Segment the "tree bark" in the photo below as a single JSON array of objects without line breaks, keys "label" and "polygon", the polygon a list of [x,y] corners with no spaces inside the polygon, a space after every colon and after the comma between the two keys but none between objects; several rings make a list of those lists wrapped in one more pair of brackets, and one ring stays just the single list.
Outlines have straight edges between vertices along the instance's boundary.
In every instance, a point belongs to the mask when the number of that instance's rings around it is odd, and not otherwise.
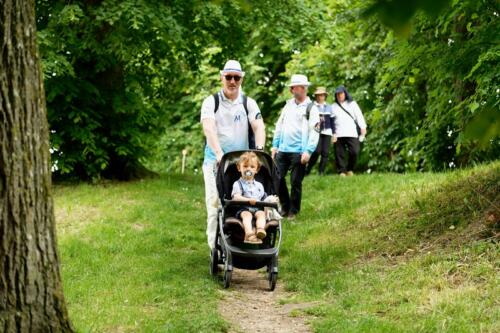
[{"label": "tree bark", "polygon": [[60,275],[55,230],[55,223],[51,193],[51,180],[48,127],[42,76],[36,39],[34,0],[0,0],[0,182],[0,332],[72,332],[63,294]]}]

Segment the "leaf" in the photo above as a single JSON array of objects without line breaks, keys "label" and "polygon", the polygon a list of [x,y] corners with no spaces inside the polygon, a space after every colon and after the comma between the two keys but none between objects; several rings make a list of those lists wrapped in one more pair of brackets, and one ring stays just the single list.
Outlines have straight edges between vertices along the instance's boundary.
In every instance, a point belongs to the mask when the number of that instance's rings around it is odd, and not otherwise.
[{"label": "leaf", "polygon": [[482,147],[485,148],[490,144],[490,140],[494,140],[500,136],[500,110],[490,107],[481,112],[476,113],[474,117],[465,128],[464,137],[469,140],[477,140]]}]

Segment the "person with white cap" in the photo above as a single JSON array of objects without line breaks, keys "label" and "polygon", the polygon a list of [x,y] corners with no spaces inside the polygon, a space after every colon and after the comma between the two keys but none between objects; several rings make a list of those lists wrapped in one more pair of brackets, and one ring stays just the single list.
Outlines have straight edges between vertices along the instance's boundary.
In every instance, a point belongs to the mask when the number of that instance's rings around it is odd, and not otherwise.
[{"label": "person with white cap", "polygon": [[205,188],[205,197],[207,213],[207,240],[210,248],[214,248],[217,227],[218,199],[215,176],[217,163],[221,160],[223,154],[232,151],[254,149],[263,149],[265,142],[265,127],[260,110],[255,100],[244,95],[241,90],[241,86],[245,73],[237,60],[228,60],[220,74],[220,79],[222,83],[222,89],[213,95],[209,96],[203,101],[201,109],[201,121],[206,141],[204,156],[203,169]]},{"label": "person with white cap", "polygon": [[[301,205],[302,183],[305,173],[305,166],[309,160],[311,155],[315,150],[317,146],[319,135],[319,113],[318,109],[311,101],[307,95],[307,90],[310,83],[305,75],[295,74],[291,76],[290,91],[294,97],[287,101],[276,124],[275,129],[272,147],[272,156],[276,162],[281,176],[279,194],[283,214],[290,219],[294,219],[296,214],[300,211]],[[289,195],[286,183],[286,176],[289,170],[291,171],[291,192]]]},{"label": "person with white cap", "polygon": [[[367,125],[359,105],[353,99],[344,86],[339,86],[335,92],[335,102],[332,107],[332,111],[335,118],[335,129],[333,138],[335,143],[336,157],[336,169],[340,176],[353,176],[353,172],[360,150],[360,142],[363,142],[367,133]],[[346,152],[348,152],[348,156],[346,158]]]},{"label": "person with white cap", "polygon": [[314,93],[316,101],[314,102],[319,111],[320,121],[320,135],[318,144],[316,149],[311,156],[311,157],[306,169],[306,174],[309,174],[320,156],[322,157],[319,165],[319,174],[323,176],[327,164],[330,146],[333,143],[332,136],[335,130],[335,123],[332,111],[331,105],[327,104],[326,101],[328,94],[325,87],[318,87]]}]

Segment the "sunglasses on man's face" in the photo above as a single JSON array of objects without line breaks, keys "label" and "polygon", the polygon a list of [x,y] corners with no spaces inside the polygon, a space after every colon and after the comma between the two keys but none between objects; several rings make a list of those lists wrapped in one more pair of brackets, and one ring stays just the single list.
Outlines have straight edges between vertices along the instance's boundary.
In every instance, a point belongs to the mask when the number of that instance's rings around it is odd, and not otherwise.
[{"label": "sunglasses on man's face", "polygon": [[227,81],[231,81],[233,78],[235,82],[239,82],[240,81],[242,77],[237,75],[226,75],[224,76]]}]

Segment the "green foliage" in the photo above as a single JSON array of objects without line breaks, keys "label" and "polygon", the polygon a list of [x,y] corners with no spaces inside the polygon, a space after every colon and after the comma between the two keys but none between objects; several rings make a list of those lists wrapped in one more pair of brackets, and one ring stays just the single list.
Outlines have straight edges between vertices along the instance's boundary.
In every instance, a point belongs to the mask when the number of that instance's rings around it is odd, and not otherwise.
[{"label": "green foliage", "polygon": [[[157,171],[180,171],[183,148],[188,150],[187,169],[195,173],[201,164],[204,140],[199,120],[199,111],[203,99],[220,89],[219,70],[227,59],[239,59],[247,73],[243,86],[244,92],[258,101],[267,125],[268,146],[273,133],[273,125],[285,100],[290,97],[286,84],[290,75],[296,72],[307,74],[315,85],[325,85],[331,90],[340,83],[346,85],[360,105],[368,121],[369,133],[359,164],[360,169],[400,171],[433,170],[466,165],[500,157],[499,125],[500,75],[497,69],[500,56],[498,35],[500,8],[495,0],[467,1],[428,0],[363,2],[359,0],[303,1],[179,1],[161,3],[150,1],[75,1],[37,0],[37,11],[40,50],[42,55],[54,163],[57,176],[68,176],[86,179],[104,177],[130,178],[141,164]],[[400,39],[380,22],[388,24],[408,38]]]},{"label": "green foliage", "polygon": [[142,162],[152,166],[168,161],[170,170],[179,166],[180,150],[186,148],[195,154],[188,164],[191,170],[200,162],[203,141],[199,124],[199,109],[202,99],[218,89],[218,70],[228,58],[239,58],[249,73],[249,82],[245,87],[261,104],[265,116],[270,115],[277,91],[281,92],[283,85],[278,78],[294,49],[317,38],[320,32],[312,25],[315,12],[310,4],[299,1],[281,1],[278,7],[276,2],[260,1],[249,3],[245,1],[176,1],[165,3],[146,1],[67,2],[38,0],[37,5],[39,40],[43,60],[49,117],[52,132],[53,158],[59,175],[72,175],[81,178],[110,177],[115,176],[126,178],[127,170]]},{"label": "green foliage", "polygon": [[[168,111],[168,123],[172,125],[167,128],[155,148],[154,158],[145,161],[147,166],[159,171],[180,172],[183,149],[188,149],[187,170],[199,173],[203,156],[204,138],[200,123],[200,107],[204,99],[221,89],[220,76],[219,72],[227,59],[239,59],[246,73],[243,85],[243,91],[257,101],[267,125],[267,144],[270,145],[273,133],[273,125],[285,100],[290,98],[284,83],[289,79],[285,72],[287,62],[297,53],[321,37],[325,27],[323,21],[318,21],[323,6],[300,1],[282,1],[278,2],[260,1],[251,3],[251,13],[246,6],[224,9],[224,17],[251,17],[251,19],[241,19],[230,23],[232,29],[228,31],[224,28],[216,34],[207,34],[207,30],[222,29],[215,25],[203,26],[205,37],[200,43],[201,51],[197,68],[183,73],[184,83],[179,94],[173,101],[173,108]],[[213,16],[216,7],[207,4]]]},{"label": "green foliage", "polygon": [[[334,86],[343,84],[348,87],[364,111],[368,121],[369,133],[360,161],[364,168],[402,172],[413,170],[434,170],[467,165],[477,162],[494,159],[500,157],[499,124],[499,96],[500,75],[497,69],[500,58],[498,52],[498,32],[500,28],[498,3],[494,1],[454,1],[450,6],[446,6],[447,1],[389,1],[379,1],[367,8],[362,1],[334,2],[330,6],[332,16],[337,24],[330,34],[289,63],[289,72],[300,70],[311,75],[313,82]],[[370,12],[394,19],[393,26],[402,28],[412,16],[408,39],[397,38],[373,17],[365,15]]]},{"label": "green foliage", "polygon": [[165,78],[176,77],[182,68],[182,63],[174,64],[173,60],[185,51],[186,45],[181,37],[182,27],[176,21],[171,8],[164,6],[158,6],[146,1],[107,1],[102,3],[76,2],[69,4],[59,1],[41,1],[38,5],[39,41],[43,62],[49,119],[52,133],[53,158],[57,163],[58,173],[75,175],[81,178],[91,178],[103,175],[121,175],[144,155],[164,124],[165,115],[162,97],[167,89]]}]

